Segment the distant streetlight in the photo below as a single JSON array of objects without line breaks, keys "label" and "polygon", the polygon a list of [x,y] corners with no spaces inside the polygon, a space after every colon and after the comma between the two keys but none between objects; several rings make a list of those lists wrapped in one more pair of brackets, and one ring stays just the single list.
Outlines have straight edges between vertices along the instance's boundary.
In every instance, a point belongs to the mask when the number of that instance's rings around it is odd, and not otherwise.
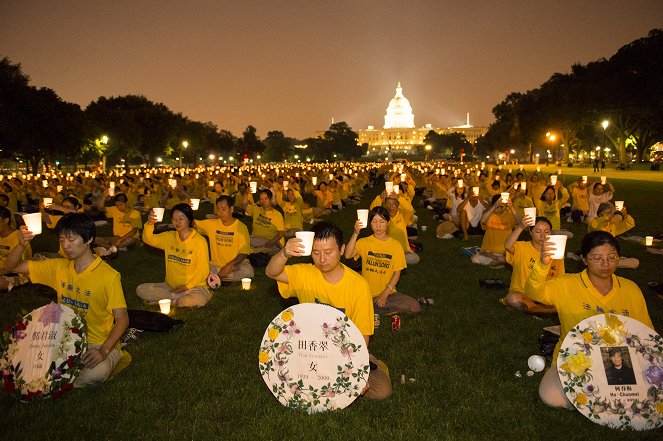
[{"label": "distant streetlight", "polygon": [[[603,120],[601,124],[601,125],[603,129],[603,142],[604,148],[607,143],[607,139],[606,130],[610,124],[608,120]],[[599,151],[599,159],[600,157],[600,149],[598,149]]]},{"label": "distant streetlight", "polygon": [[210,161],[212,161],[213,162],[215,158],[215,155],[214,154],[210,154],[209,157]]},{"label": "distant streetlight", "polygon": [[183,149],[187,149],[189,144],[187,140],[183,141],[180,148],[179,165],[180,169],[182,167],[182,163]]},{"label": "distant streetlight", "polygon": [[432,146],[429,144],[428,144],[425,146],[426,156],[425,160],[428,161],[429,157],[429,153],[432,149]]}]

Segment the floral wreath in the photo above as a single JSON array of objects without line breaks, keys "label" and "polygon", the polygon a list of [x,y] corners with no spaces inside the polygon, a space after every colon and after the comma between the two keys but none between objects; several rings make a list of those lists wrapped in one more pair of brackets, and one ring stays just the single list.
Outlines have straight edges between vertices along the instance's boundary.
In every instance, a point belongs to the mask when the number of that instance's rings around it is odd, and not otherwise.
[{"label": "floral wreath", "polygon": [[[289,357],[293,352],[291,339],[300,332],[294,319],[294,312],[289,307],[271,322],[267,332],[268,338],[263,340],[259,354],[259,366],[262,377],[270,378],[271,373],[276,372],[280,383],[272,385],[272,392],[283,404],[290,408],[305,410],[309,413],[320,411],[321,404],[325,409],[331,410],[335,409],[335,403],[331,399],[336,396],[345,395],[352,397],[358,397],[362,391],[358,385],[360,381],[368,378],[369,370],[369,365],[354,366],[353,355],[361,349],[362,345],[357,345],[349,341],[347,329],[350,325],[348,317],[344,315],[337,318],[334,324],[323,323],[321,326],[324,337],[332,342],[349,361],[343,365],[337,365],[337,376],[333,384],[331,381],[319,388],[315,388],[311,385],[305,386],[302,380],[293,381],[286,366]],[[284,341],[280,343],[275,341],[280,334],[288,335]],[[351,376],[355,382],[354,386],[350,380]]]},{"label": "floral wreath", "polygon": [[[28,401],[39,397],[44,398],[49,397],[58,398],[63,394],[73,388],[73,381],[83,366],[81,360],[87,346],[84,320],[70,308],[66,308],[74,314],[72,318],[64,322],[64,328],[69,330],[60,341],[50,366],[46,373],[43,377],[34,379],[28,383],[22,378],[23,370],[20,362],[14,366],[12,360],[18,350],[18,342],[27,337],[26,330],[28,325],[32,320],[32,312],[17,321],[5,325],[0,340],[0,371],[2,378],[4,391],[23,401]],[[66,355],[72,353],[72,348],[75,353],[71,355]]]},{"label": "floral wreath", "polygon": [[[638,430],[657,428],[663,424],[663,359],[663,338],[655,333],[649,333],[645,339],[630,333],[625,327],[624,316],[605,314],[605,325],[597,321],[590,321],[586,319],[570,330],[568,335],[575,340],[570,346],[559,350],[558,371],[564,391],[578,409],[591,420],[615,428],[621,429],[632,428]],[[593,382],[591,354],[593,350],[602,346],[619,346],[628,345],[644,362],[643,376],[649,386],[645,398],[635,400],[626,408],[621,399],[611,399],[602,397],[598,388]],[[612,423],[603,416],[618,416],[618,423]],[[576,353],[570,354],[573,347],[578,348]]]}]

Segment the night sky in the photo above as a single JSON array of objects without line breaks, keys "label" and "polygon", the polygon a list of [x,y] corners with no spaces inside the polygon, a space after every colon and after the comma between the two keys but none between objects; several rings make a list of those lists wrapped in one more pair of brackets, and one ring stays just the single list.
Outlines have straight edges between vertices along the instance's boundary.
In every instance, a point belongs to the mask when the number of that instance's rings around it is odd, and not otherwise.
[{"label": "night sky", "polygon": [[288,136],[303,138],[329,127],[332,118],[346,121],[355,130],[371,125],[382,127],[385,110],[399,80],[414,110],[416,126],[432,123],[436,128],[462,124],[468,111],[473,125],[489,125],[493,120],[491,109],[513,91],[523,92],[537,87],[555,72],[569,72],[571,65],[610,57],[622,46],[663,25],[663,0],[453,1],[303,1],[215,1],[211,0],[165,1],[0,1],[0,54],[21,65],[35,86],[52,88],[64,99],[85,106],[100,96],[141,94],[197,121],[210,121],[240,137],[246,125],[254,125],[263,138],[269,130],[281,130]]}]

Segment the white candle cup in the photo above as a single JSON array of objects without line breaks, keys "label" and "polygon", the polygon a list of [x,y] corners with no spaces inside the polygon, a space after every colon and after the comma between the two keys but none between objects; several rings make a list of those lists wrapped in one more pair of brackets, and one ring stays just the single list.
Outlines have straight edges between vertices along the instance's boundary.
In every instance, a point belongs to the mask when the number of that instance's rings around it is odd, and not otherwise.
[{"label": "white candle cup", "polygon": [[311,231],[299,231],[295,233],[296,237],[301,240],[304,247],[303,256],[311,256],[313,241],[315,233]]},{"label": "white candle cup", "polygon": [[164,214],[165,212],[165,208],[161,207],[153,207],[152,209],[156,216],[156,221],[159,222],[163,221]]},{"label": "white candle cup", "polygon": [[557,172],[558,175],[561,175],[562,173],[562,169],[558,169]]},{"label": "white candle cup", "polygon": [[401,179],[401,181],[405,181],[407,176],[406,173],[401,173],[400,177]]},{"label": "white candle cup", "polygon": [[617,211],[622,211],[622,210],[624,207],[624,201],[615,201],[615,207]]},{"label": "white candle cup", "polygon": [[115,189],[116,188],[112,187],[108,189],[108,195],[112,197],[115,196]]},{"label": "white candle cup", "polygon": [[607,181],[607,177],[605,176],[601,176],[600,179],[601,184],[604,185],[605,185]]},{"label": "white candle cup", "polygon": [[566,242],[568,237],[565,235],[552,235],[548,237],[548,241],[553,243],[555,247],[551,256],[552,259],[562,259],[564,258]]},{"label": "white candle cup", "polygon": [[209,181],[208,182],[208,186],[210,187],[214,187],[215,181],[211,180]]},{"label": "white candle cup", "polygon": [[422,225],[421,228],[421,229],[424,233],[427,229],[427,226],[426,225]]},{"label": "white candle cup", "polygon": [[472,186],[472,191],[474,196],[479,196],[479,194],[480,188],[477,186],[473,187]]},{"label": "white candle cup", "polygon": [[312,185],[315,186],[317,185],[317,176],[316,178],[315,176],[311,178]]},{"label": "white candle cup", "polygon": [[530,218],[528,222],[527,223],[528,226],[534,226],[536,221],[536,207],[527,207],[529,208],[524,208],[524,215],[529,217]]},{"label": "white candle cup", "polygon": [[63,188],[63,186],[59,185],[57,186],[56,187],[56,192],[58,193],[62,192]]},{"label": "white candle cup", "polygon": [[361,228],[366,228],[368,223],[368,218],[369,210],[367,209],[358,209],[357,212],[357,217],[361,224]]},{"label": "white candle cup", "polygon": [[286,191],[288,190],[289,185],[289,181],[285,180],[283,182],[283,190]]},{"label": "white candle cup", "polygon": [[250,185],[251,193],[255,194],[256,192],[257,194],[257,182],[255,181],[250,181],[249,183]]},{"label": "white candle cup", "polygon": [[43,188],[47,188],[48,186],[48,180],[42,180],[42,182]]},{"label": "white candle cup", "polygon": [[504,193],[501,193],[501,202],[506,204],[509,201],[510,193],[506,192],[502,192]]},{"label": "white candle cup", "polygon": [[192,199],[190,200],[191,202],[192,210],[196,211],[197,210],[199,209],[200,199]]},{"label": "white candle cup", "polygon": [[249,290],[251,286],[251,283],[252,279],[250,278],[242,278],[241,281],[243,290]]},{"label": "white candle cup", "polygon": [[551,185],[556,185],[557,181],[557,175],[551,175],[550,178]]},{"label": "white candle cup", "polygon": [[394,185],[392,181],[389,181],[385,182],[385,189],[387,194],[389,194],[393,192]]},{"label": "white candle cup", "polygon": [[114,181],[110,181],[109,186],[109,188],[115,188],[115,183]]},{"label": "white candle cup", "polygon": [[171,299],[163,299],[158,301],[161,313],[168,315],[170,313],[171,307]]},{"label": "white candle cup", "polygon": [[171,188],[176,188],[177,184],[177,180],[175,179],[169,179],[169,181],[168,181]]},{"label": "white candle cup", "polygon": [[463,181],[462,179],[458,179],[457,182],[457,186],[460,188],[462,188],[464,184],[463,185]]},{"label": "white candle cup", "polygon": [[53,202],[53,198],[49,198],[45,197],[44,199],[43,197],[43,202],[44,206],[48,208]]},{"label": "white candle cup", "polygon": [[588,180],[588,176],[582,176],[582,183],[585,184],[586,184]]},{"label": "white candle cup", "polygon": [[334,178],[334,175],[330,173],[329,175],[329,179],[330,183]]},{"label": "white candle cup", "polygon": [[537,172],[540,172],[541,171],[541,167],[539,166],[537,166],[536,169]]},{"label": "white candle cup", "polygon": [[399,191],[400,189],[398,185],[394,185],[393,190],[393,191],[395,194],[399,194]]},{"label": "white candle cup", "polygon": [[521,182],[520,185],[520,190],[525,191],[527,189],[527,185],[526,182]]},{"label": "white candle cup", "polygon": [[42,231],[42,217],[40,212],[35,213],[30,213],[22,215],[23,220],[29,231],[36,235],[40,234]]},{"label": "white candle cup", "polygon": [[446,174],[446,170],[445,168],[441,168],[440,170],[439,168],[440,172],[439,174],[445,175]]},{"label": "white candle cup", "polygon": [[652,246],[653,244],[653,236],[646,236],[645,239],[645,245],[648,246]]}]

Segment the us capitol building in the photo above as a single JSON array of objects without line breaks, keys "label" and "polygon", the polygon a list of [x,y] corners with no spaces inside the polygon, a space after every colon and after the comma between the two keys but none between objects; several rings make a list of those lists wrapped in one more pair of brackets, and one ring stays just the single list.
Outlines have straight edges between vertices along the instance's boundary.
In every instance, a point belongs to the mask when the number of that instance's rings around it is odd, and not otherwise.
[{"label": "us capitol building", "polygon": [[403,94],[403,90],[399,81],[396,89],[396,93],[389,103],[384,120],[384,125],[382,129],[375,129],[373,125],[363,130],[358,130],[358,145],[368,144],[368,156],[387,155],[406,155],[412,153],[415,146],[422,145],[427,134],[432,130],[439,134],[460,133],[464,134],[469,142],[474,144],[478,138],[487,132],[487,127],[474,127],[469,124],[469,112],[467,116],[467,124],[446,129],[434,128],[430,123],[420,128],[416,128],[414,122],[414,115],[409,101]]}]

